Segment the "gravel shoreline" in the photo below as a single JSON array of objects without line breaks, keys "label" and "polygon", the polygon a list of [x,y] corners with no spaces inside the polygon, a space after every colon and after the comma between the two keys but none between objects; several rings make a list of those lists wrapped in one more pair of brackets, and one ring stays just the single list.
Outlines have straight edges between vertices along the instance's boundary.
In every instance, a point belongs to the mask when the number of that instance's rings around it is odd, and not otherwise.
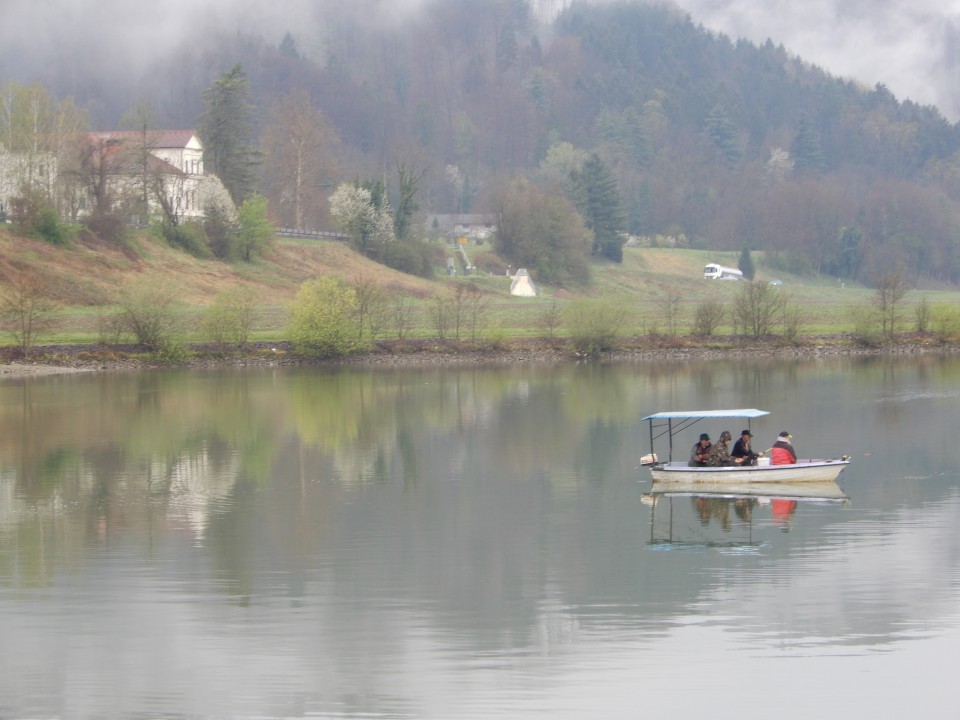
[{"label": "gravel shoreline", "polygon": [[372,351],[342,358],[321,360],[295,356],[288,343],[257,343],[240,352],[223,354],[203,345],[189,346],[190,357],[182,361],[160,361],[136,346],[47,346],[35,348],[30,358],[16,358],[10,349],[0,355],[0,379],[75,373],[131,371],[172,367],[200,369],[284,366],[354,367],[497,366],[524,364],[553,364],[577,362],[619,363],[624,362],[682,362],[739,359],[789,359],[802,360],[836,357],[951,355],[960,353],[960,344],[937,342],[928,338],[912,338],[877,346],[864,346],[845,336],[809,337],[794,345],[771,342],[696,344],[635,344],[607,352],[592,360],[578,354],[568,346],[537,340],[514,341],[497,348],[477,348],[461,344],[430,341],[406,341],[402,343],[381,343]]}]

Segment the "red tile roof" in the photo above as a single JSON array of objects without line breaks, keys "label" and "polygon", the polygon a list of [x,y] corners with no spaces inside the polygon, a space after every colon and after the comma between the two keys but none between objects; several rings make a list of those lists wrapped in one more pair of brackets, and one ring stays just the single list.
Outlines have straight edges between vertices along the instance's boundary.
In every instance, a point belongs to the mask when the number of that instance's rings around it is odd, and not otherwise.
[{"label": "red tile roof", "polygon": [[[197,133],[193,130],[149,130],[148,136],[151,147],[167,149],[184,149],[190,141]],[[129,140],[138,140],[142,135],[142,131],[97,131],[89,133],[94,140],[116,140],[121,142]]]}]

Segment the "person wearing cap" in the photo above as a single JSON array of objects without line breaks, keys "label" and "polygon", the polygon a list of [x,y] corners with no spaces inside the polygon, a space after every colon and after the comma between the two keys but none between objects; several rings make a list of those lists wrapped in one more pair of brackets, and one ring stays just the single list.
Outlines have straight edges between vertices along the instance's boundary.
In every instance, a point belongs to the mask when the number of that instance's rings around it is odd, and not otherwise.
[{"label": "person wearing cap", "polygon": [[722,431],[717,441],[711,448],[707,461],[707,465],[716,467],[723,466],[727,466],[736,464],[732,458],[728,449],[732,437],[730,431]]},{"label": "person wearing cap", "polygon": [[786,431],[781,432],[771,451],[771,465],[778,465],[795,464],[798,460],[792,444],[792,435]]},{"label": "person wearing cap", "polygon": [[752,434],[749,429],[743,429],[740,437],[736,442],[730,454],[736,462],[746,466],[756,465],[759,454],[754,452],[751,446]]},{"label": "person wearing cap", "polygon": [[705,466],[711,450],[711,442],[708,434],[704,433],[700,435],[698,442],[692,448],[689,464],[691,466]]}]

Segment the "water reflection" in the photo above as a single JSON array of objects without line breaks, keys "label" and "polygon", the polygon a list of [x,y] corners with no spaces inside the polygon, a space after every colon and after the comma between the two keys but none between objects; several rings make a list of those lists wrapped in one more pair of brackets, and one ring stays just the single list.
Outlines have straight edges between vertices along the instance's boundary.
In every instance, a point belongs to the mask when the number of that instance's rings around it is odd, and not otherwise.
[{"label": "water reflection", "polygon": [[[733,487],[715,483],[655,482],[641,499],[650,509],[650,544],[669,547],[749,547],[756,544],[753,533],[755,519],[787,533],[790,529],[799,504],[837,503],[844,507],[849,506],[849,499],[837,482],[758,483]],[[761,518],[760,510],[768,511]]]},{"label": "water reflection", "polygon": [[[885,674],[870,658],[878,648],[897,655],[920,645],[937,661],[941,639],[958,634],[960,464],[951,452],[960,361],[921,357],[907,361],[594,366],[492,370],[170,372],[34,379],[0,384],[0,643],[0,716],[519,717],[635,716],[637,704],[665,712],[650,698],[669,687],[686,688],[693,668],[711,669],[717,683],[752,673],[772,681],[752,689],[751,702],[769,709],[780,699],[776,687],[821,681],[821,666],[783,667],[777,657],[816,657],[848,675]],[[649,450],[643,417],[660,409],[708,405],[761,407],[773,413],[753,428],[764,439],[789,426],[809,454],[853,457],[837,496],[824,503],[779,490],[764,496],[659,495],[637,462]],[[914,711],[935,710],[946,694],[927,677],[913,678]]]}]

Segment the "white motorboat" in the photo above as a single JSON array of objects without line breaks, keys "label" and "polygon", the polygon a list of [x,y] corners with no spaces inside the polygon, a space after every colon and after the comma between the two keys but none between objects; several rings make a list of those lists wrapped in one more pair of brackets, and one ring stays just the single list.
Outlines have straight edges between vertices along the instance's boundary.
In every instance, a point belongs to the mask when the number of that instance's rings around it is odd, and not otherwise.
[{"label": "white motorboat", "polygon": [[[762,461],[752,466],[691,466],[688,461],[672,461],[673,441],[676,434],[687,429],[700,420],[709,419],[745,419],[749,423],[752,419],[768,415],[766,411],[754,409],[731,409],[727,410],[701,410],[657,413],[643,418],[649,423],[651,453],[642,459],[640,463],[650,467],[652,479],[659,483],[706,483],[720,485],[733,485],[759,483],[815,483],[834,482],[849,463],[847,455],[832,459],[808,459],[798,458],[798,463],[783,465],[771,465]],[[667,461],[660,461],[655,451],[655,440],[664,436],[668,445]]]}]

